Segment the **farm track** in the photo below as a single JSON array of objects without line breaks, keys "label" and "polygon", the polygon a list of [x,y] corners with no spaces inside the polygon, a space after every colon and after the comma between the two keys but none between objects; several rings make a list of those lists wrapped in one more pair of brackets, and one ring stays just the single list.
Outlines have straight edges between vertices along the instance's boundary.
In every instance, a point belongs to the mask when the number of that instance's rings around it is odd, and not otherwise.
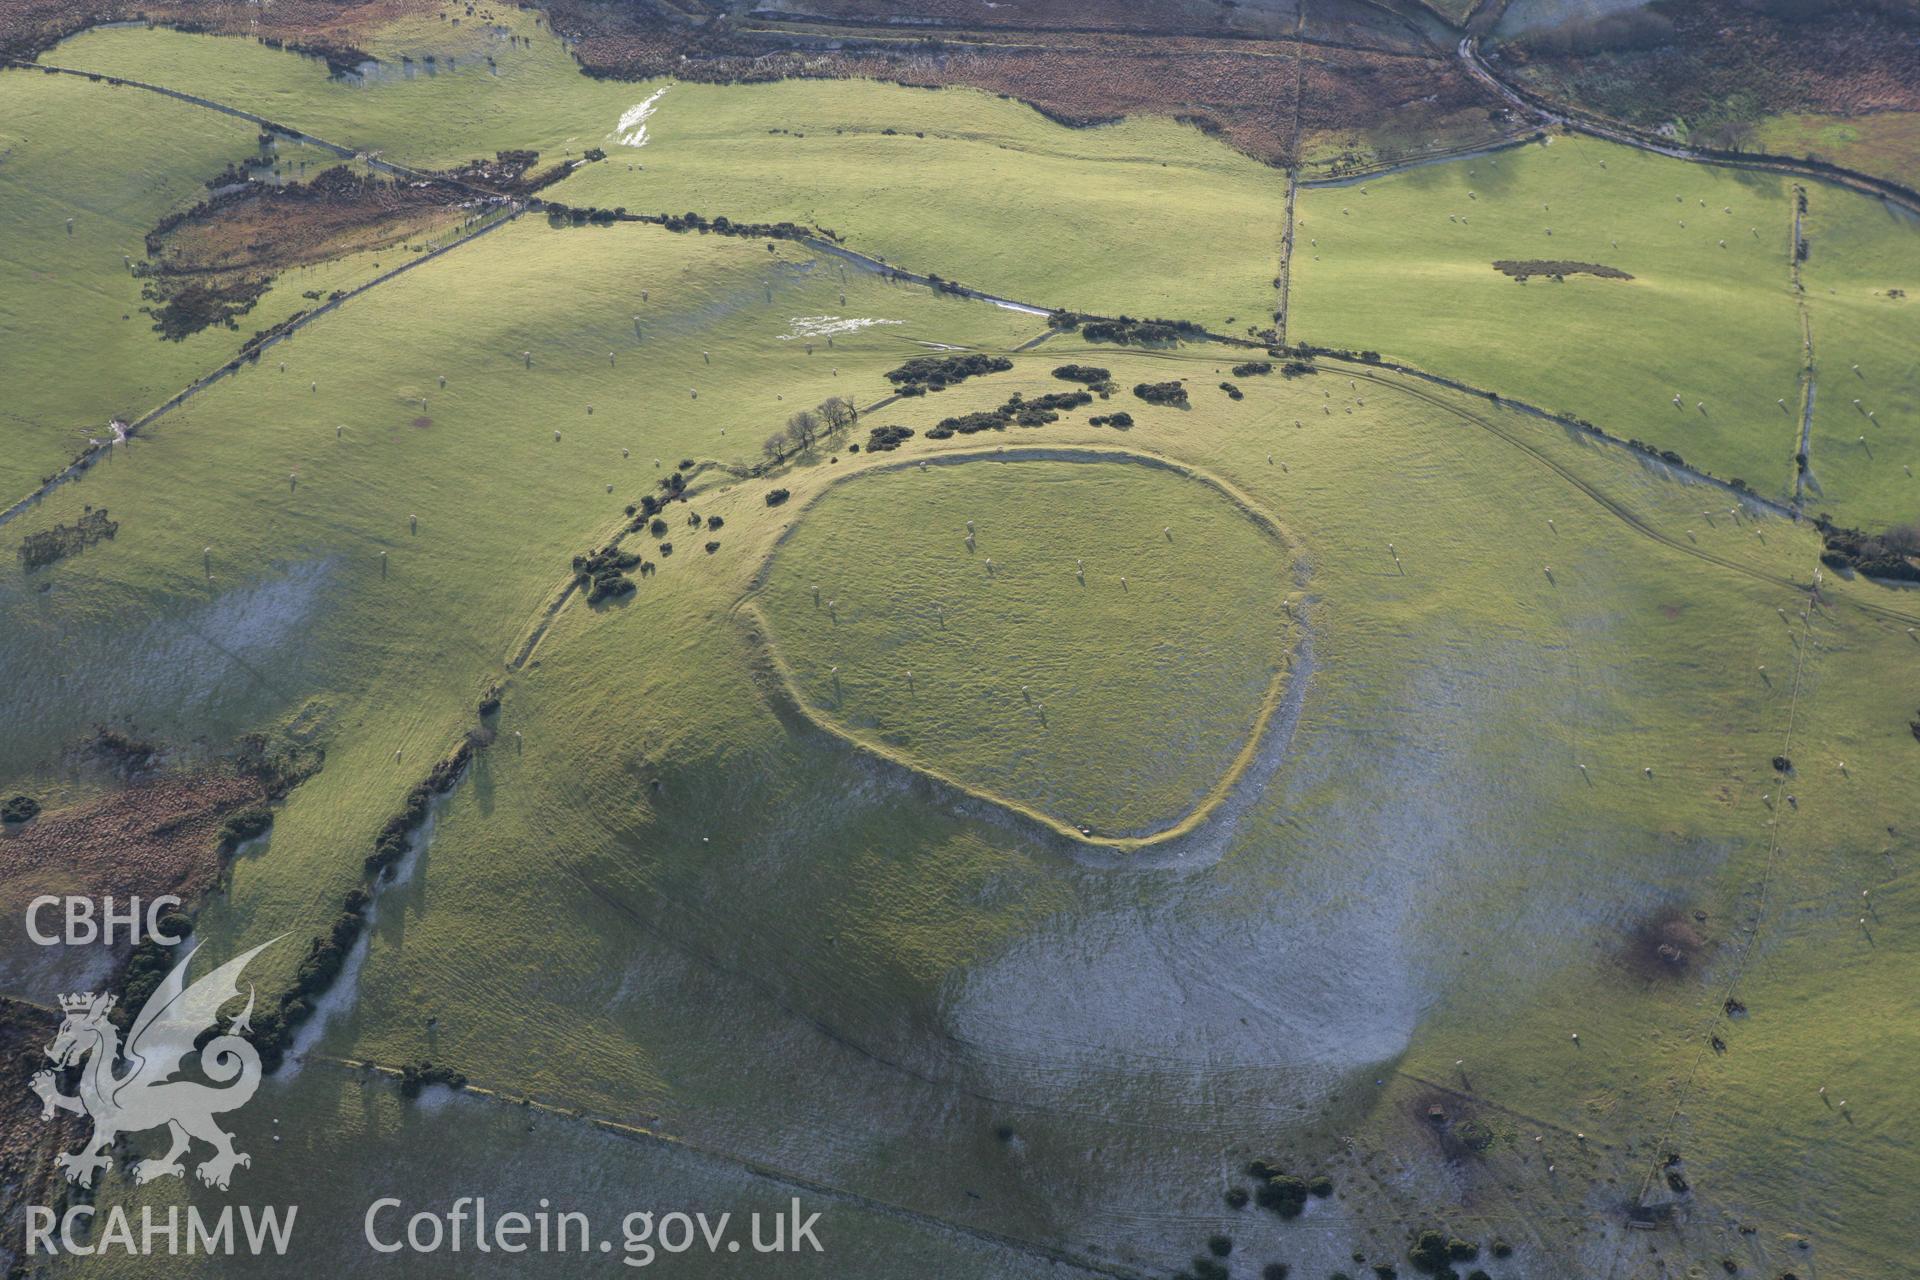
[{"label": "farm track", "polygon": [[1457,54],[1469,75],[1496,93],[1513,108],[1539,118],[1542,122],[1678,160],[1715,166],[1796,175],[1808,180],[1825,182],[1896,204],[1920,214],[1920,193],[1862,172],[1831,165],[1813,165],[1785,156],[1765,154],[1720,154],[1656,139],[1625,125],[1561,103],[1553,103],[1501,79],[1479,51],[1479,36],[1466,36],[1457,45]]},{"label": "farm track", "polygon": [[1307,189],[1335,189],[1440,164],[1498,154],[1535,143],[1541,136],[1537,126],[1527,126],[1521,130],[1487,142],[1468,144],[1427,153],[1414,158],[1391,160],[1343,171],[1339,175],[1301,180],[1300,185]]},{"label": "farm track", "polygon": [[[1397,48],[1306,34],[1301,26],[1284,36],[1231,32],[1198,32],[1184,28],[1110,28],[1064,25],[1035,25],[994,29],[939,22],[920,23],[902,28],[876,26],[857,17],[839,18],[823,15],[796,16],[790,25],[739,26],[741,34],[792,37],[801,36],[895,44],[924,42],[930,34],[950,45],[1029,50],[1074,50],[1070,47],[1044,41],[1036,37],[1060,36],[1115,40],[1186,39],[1214,41],[1252,57],[1295,58],[1298,53],[1263,50],[1257,46],[1286,44],[1426,62],[1444,61],[1444,54],[1402,14],[1378,0],[1354,0],[1403,24],[1415,36],[1418,48]],[[761,23],[780,22],[776,15],[764,12],[756,16]],[[802,24],[824,29],[807,32]]]},{"label": "farm track", "polygon": [[[579,1108],[546,1102],[482,1085],[468,1084],[461,1092],[492,1102],[578,1121],[627,1140],[704,1158],[787,1189],[837,1201],[889,1218],[1013,1251],[1079,1274],[1109,1277],[1113,1280],[1146,1280],[1147,1272],[1090,1258],[1066,1250],[964,1223],[852,1191],[774,1165],[631,1122],[590,1114]],[[370,1071],[396,1081],[404,1076],[401,1069],[376,1062],[315,1054],[303,1059],[354,1073]]]},{"label": "farm track", "polygon": [[1803,224],[1807,195],[1804,187],[1796,183],[1794,209],[1789,250],[1790,275],[1803,342],[1802,399],[1794,481],[1794,497],[1796,508],[1801,503],[1807,478],[1811,470],[1811,431],[1814,417],[1817,374],[1811,316],[1802,276],[1802,264],[1805,242]]}]

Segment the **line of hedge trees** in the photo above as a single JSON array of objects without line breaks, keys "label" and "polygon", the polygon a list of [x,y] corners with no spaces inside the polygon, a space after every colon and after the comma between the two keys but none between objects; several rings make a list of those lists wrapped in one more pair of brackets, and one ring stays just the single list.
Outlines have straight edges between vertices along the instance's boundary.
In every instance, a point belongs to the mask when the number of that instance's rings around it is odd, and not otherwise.
[{"label": "line of hedge trees", "polygon": [[434,797],[451,792],[477,751],[492,740],[489,730],[470,730],[457,749],[435,764],[425,778],[410,789],[401,809],[384,824],[363,864],[368,882],[349,891],[329,928],[311,938],[291,986],[280,994],[277,1007],[254,1012],[251,1037],[268,1072],[280,1066],[299,1026],[312,1016],[315,1000],[331,985],[344,967],[347,956],[366,925],[366,913],[373,900],[371,884],[392,874],[392,869],[408,851],[412,837],[427,820]]},{"label": "line of hedge trees", "polygon": [[1017,393],[998,408],[945,418],[926,432],[927,439],[947,439],[957,434],[972,434],[988,430],[1005,430],[1008,426],[1037,427],[1057,421],[1062,412],[1092,403],[1093,396],[1084,390],[1049,394],[1029,400]]}]

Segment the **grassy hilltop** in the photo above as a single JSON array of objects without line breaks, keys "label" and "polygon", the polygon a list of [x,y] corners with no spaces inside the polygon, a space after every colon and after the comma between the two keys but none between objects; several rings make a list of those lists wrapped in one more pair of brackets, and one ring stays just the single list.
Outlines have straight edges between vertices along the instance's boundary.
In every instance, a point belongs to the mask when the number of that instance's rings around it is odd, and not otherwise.
[{"label": "grassy hilltop", "polygon": [[[297,750],[312,776],[264,797],[272,828],[207,870],[194,931],[214,955],[288,935],[248,973],[271,1008],[357,887],[374,894],[282,1070],[237,1124],[249,1201],[299,1201],[310,1267],[374,1274],[358,1223],[370,1198],[554,1197],[613,1221],[631,1208],[824,1206],[831,1251],[787,1274],[1172,1274],[1227,1234],[1233,1275],[1409,1272],[1420,1230],[1471,1239],[1489,1275],[1902,1274],[1918,1167],[1905,1133],[1913,947],[1916,597],[1822,563],[1822,535],[1783,504],[1875,529],[1915,516],[1914,226],[1847,192],[1700,165],[1571,137],[1333,186],[1301,186],[1286,279],[1288,341],[1355,354],[1271,353],[1245,337],[1277,309],[1288,176],[1164,119],[1074,130],[989,94],[826,80],[728,86],[590,80],[530,12],[481,26],[410,17],[370,38],[385,69],[356,84],[296,55],[228,37],[117,27],[65,41],[46,60],[187,89],[396,163],[441,168],[519,148],[574,166],[538,195],[575,205],[824,225],[854,250],[1041,306],[1188,320],[1218,336],[1132,343],[874,273],[794,239],[521,215],[350,299],[199,393],[0,527],[0,796],[39,795],[57,821],[158,785],[225,790],[198,810],[223,820],[250,743]],[[25,390],[0,413],[0,479],[22,497],[112,413],[139,413],[235,357],[246,334],[426,253],[427,233],[282,270],[245,319],[164,344],[135,311],[142,237],[260,143],[253,125],[130,87],[2,71],[0,373]],[[411,791],[455,750],[472,753],[389,870],[366,860]],[[1331,1184],[1288,1215],[1226,1200],[1255,1158]],[[273,1273],[271,1265],[106,1257],[78,1265],[118,1275]],[[113,1169],[101,1204],[225,1203]],[[63,873],[23,825],[0,903]],[[503,1258],[407,1258],[407,1274],[515,1274]],[[789,420],[833,397],[859,417],[811,442]],[[5,995],[45,1002],[30,953],[9,943]],[[110,849],[134,872],[165,834],[129,820]],[[621,115],[661,89],[644,147],[614,137]],[[461,1073],[466,1094],[396,1085],[422,1062]],[[282,142],[282,170],[334,162]]]}]

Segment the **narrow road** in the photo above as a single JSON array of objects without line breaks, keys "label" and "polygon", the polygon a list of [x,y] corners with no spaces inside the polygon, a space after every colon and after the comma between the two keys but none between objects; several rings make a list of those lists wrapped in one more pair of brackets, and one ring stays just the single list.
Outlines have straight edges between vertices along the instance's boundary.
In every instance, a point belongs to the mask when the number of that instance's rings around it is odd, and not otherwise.
[{"label": "narrow road", "polygon": [[1457,54],[1467,73],[1515,108],[1546,123],[1682,161],[1797,175],[1806,179],[1827,182],[1894,203],[1920,214],[1920,195],[1889,181],[1838,166],[1814,166],[1790,157],[1762,153],[1723,155],[1662,140],[1565,104],[1554,104],[1524,91],[1501,79],[1480,51],[1478,36],[1465,36],[1457,46]]}]

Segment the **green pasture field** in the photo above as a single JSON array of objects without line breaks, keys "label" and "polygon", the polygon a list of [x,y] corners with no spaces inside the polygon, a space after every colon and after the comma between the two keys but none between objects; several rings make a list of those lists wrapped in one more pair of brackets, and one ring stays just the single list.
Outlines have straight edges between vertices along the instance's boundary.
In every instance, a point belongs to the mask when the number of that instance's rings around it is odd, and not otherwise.
[{"label": "green pasture field", "polygon": [[1816,362],[1815,410],[1809,450],[1813,485],[1806,504],[1809,510],[1830,512],[1843,523],[1873,528],[1920,519],[1920,366],[1920,218],[1881,201],[1812,184],[1805,227],[1809,254],[1803,270]]},{"label": "green pasture field", "polygon": [[1916,172],[1920,172],[1920,113],[1893,110],[1852,117],[1833,116],[1814,113],[1771,116],[1757,122],[1755,147],[1764,151],[1798,157],[1807,156],[1890,179],[1912,188]]},{"label": "green pasture field", "polygon": [[331,78],[325,62],[241,39],[135,27],[96,28],[64,41],[41,57],[45,63],[151,83],[204,96],[341,144],[420,167],[448,167],[504,149],[537,149],[547,162],[582,152],[600,141],[602,113],[622,111],[630,87],[587,79],[533,11],[506,9],[489,21],[453,26],[428,16],[409,17],[371,34],[364,46],[382,65],[365,78]]},{"label": "green pasture field", "polygon": [[[138,280],[125,263],[145,261],[144,235],[168,212],[189,207],[207,196],[205,184],[229,165],[259,156],[254,129],[242,122],[163,98],[108,88],[74,78],[7,69],[0,78],[0,387],[0,508],[11,504],[72,459],[91,438],[107,438],[112,417],[132,419],[232,356],[246,337],[307,303],[296,295],[317,283],[329,289],[352,272],[334,267],[289,277],[299,288],[276,288],[239,321],[240,333],[215,327],[173,344],[152,331]],[[292,167],[321,154],[288,143],[285,158]]]},{"label": "green pasture field", "polygon": [[[221,743],[301,714],[328,752],[326,771],[303,788],[275,832],[273,854],[241,865],[228,910],[276,929],[316,923],[355,879],[370,831],[474,719],[474,707],[571,574],[569,562],[626,523],[621,511],[686,460],[697,470],[758,460],[760,440],[796,409],[837,393],[872,402],[889,389],[881,373],[934,341],[1010,346],[1036,331],[1034,318],[884,282],[801,249],[642,227],[560,230],[527,218],[348,303],[234,378],[221,381],[10,526],[0,594],[8,723],[0,773],[12,777],[50,765],[67,742],[108,721],[176,743]],[[76,519],[86,505],[105,506],[121,524],[116,538],[30,575],[10,550],[32,532]],[[826,314],[884,321],[809,350],[794,321]],[[709,573],[731,553],[708,557],[690,535],[657,578]]]},{"label": "green pasture field", "polygon": [[[1792,197],[1784,179],[1679,162],[1594,140],[1558,136],[1552,142],[1336,187],[1301,190],[1292,264],[1289,339],[1339,347],[1363,348],[1589,421],[1620,438],[1639,438],[1773,498],[1791,493],[1801,343],[1789,277]],[[1568,274],[1563,283],[1537,275],[1523,285],[1492,268],[1495,260],[1562,260],[1627,271],[1632,281]]]},{"label": "green pasture field", "polygon": [[[0,558],[0,795],[61,781],[65,749],[103,723],[157,739],[187,763],[250,731],[294,727],[328,754],[198,917],[210,955],[289,935],[249,976],[275,991],[354,885],[381,824],[500,694],[487,745],[378,898],[364,943],[242,1130],[246,1201],[308,1200],[306,1267],[328,1275],[410,1270],[367,1253],[359,1217],[374,1196],[555,1195],[618,1208],[761,1207],[796,1178],[837,1198],[848,1241],[814,1275],[1056,1273],[1022,1242],[1141,1274],[1170,1274],[1224,1231],[1239,1274],[1284,1261],[1301,1277],[1396,1262],[1424,1226],[1516,1249],[1496,1275],[1899,1274],[1911,1247],[1910,1022],[1916,596],[1818,572],[1817,532],[1618,443],[1356,360],[1235,375],[1247,348],[1101,346],[1028,315],[884,280],[800,245],[631,225],[557,230],[536,213],[359,297],[199,396],[0,533],[7,545],[105,505],[119,536],[34,573]],[[1264,324],[1279,231],[1279,178],[1170,123],[1069,131],[983,95],[864,85],[664,86],[646,148],[606,146],[619,114],[663,86],[588,81],[529,14],[511,15],[530,45],[425,18],[373,46],[402,71],[356,86],[249,42],[124,29],[78,36],[48,58],[193,89],[402,162],[445,163],[509,146],[610,151],[551,193],[572,203],[826,222],[854,247],[1036,303]],[[1561,140],[1300,195],[1289,339],[1372,351],[1577,416],[1778,496],[1792,484],[1802,305],[1790,286],[1790,183]],[[1910,228],[1814,188],[1805,276],[1820,390],[1812,466],[1836,517],[1891,519],[1904,492],[1890,468],[1915,431],[1903,288]],[[939,419],[1061,390],[1062,363],[1107,366],[1117,391],[1046,426],[929,440]],[[622,544],[657,567],[612,603],[567,591],[572,555],[606,543],[670,473],[688,498]],[[1295,1222],[1221,1200],[1255,1155],[1336,1183]],[[886,370],[945,346],[1009,355],[1014,368],[891,402]],[[794,411],[838,393],[866,410],[852,431],[762,469],[761,442]],[[347,1062],[450,1064],[491,1093],[406,1102]],[[1234,770],[1239,781],[1164,841],[1091,843],[1017,812],[1126,830],[1168,823]],[[117,236],[184,199],[200,160],[144,138],[154,189]],[[1851,362],[1887,395],[1869,464],[1845,454]],[[1628,1207],[1667,1198],[1666,1158],[1679,1155],[1692,1199],[1659,1233],[1626,1229]],[[1636,277],[1509,280],[1494,258],[1586,260]],[[20,355],[33,379],[70,377],[54,337]],[[1129,387],[1182,378],[1189,407],[1148,405]],[[158,1199],[115,1169],[101,1203]],[[878,424],[916,431],[896,453],[863,447]],[[166,1274],[224,1274],[222,1261],[168,1259]],[[51,170],[10,211],[68,189]],[[138,1275],[138,1259],[72,1265]]]},{"label": "green pasture field", "polygon": [[[1040,306],[1193,319],[1232,330],[1269,324],[1284,209],[1285,175],[1171,120],[1135,120],[1089,129],[1069,129],[1020,104],[970,90],[923,91],[865,81],[799,81],[747,86],[604,82],[581,76],[560,44],[522,15],[508,21],[532,42],[522,46],[422,19],[392,31],[369,50],[390,61],[411,50],[413,74],[386,74],[360,85],[329,79],[322,63],[236,39],[128,29],[95,30],[63,42],[46,61],[167,85],[218,85],[220,99],[334,141],[418,166],[447,165],[509,147],[537,149],[547,161],[602,147],[610,154],[546,194],[568,204],[824,225],[857,250]],[[664,86],[643,146],[620,145],[621,116]],[[441,49],[441,71],[427,76],[422,57]],[[485,39],[463,56],[449,51]]]},{"label": "green pasture field", "polygon": [[[1054,361],[1098,357],[1121,382],[1188,375],[1197,395],[1189,412],[1137,405],[1123,445],[1204,467],[1286,518],[1303,560],[1311,671],[1288,751],[1259,796],[1162,863],[1085,863],[1036,843],[988,809],[943,799],[784,713],[736,605],[784,530],[803,547],[811,496],[855,461],[844,452],[747,484],[708,475],[691,505],[724,515],[735,550],[706,573],[662,572],[632,608],[566,608],[507,692],[502,740],[449,802],[428,849],[384,903],[353,1000],[322,1044],[341,1056],[454,1062],[480,1079],[831,1177],[835,1184],[1036,1239],[1085,1240],[1170,1267],[1218,1221],[1261,1255],[1336,1266],[1355,1247],[1389,1251],[1451,1196],[1445,1154],[1424,1127],[1425,1097],[1467,1061],[1476,1108],[1498,1137],[1471,1175],[1517,1188],[1458,1215],[1478,1238],[1514,1237],[1538,1270],[1638,1241],[1590,1210],[1638,1178],[1681,1102],[1700,1129],[1690,1160],[1730,1165],[1771,1123],[1689,1079],[1757,914],[1764,947],[1834,946],[1836,923],[1755,902],[1779,858],[1768,837],[1781,786],[1766,761],[1787,743],[1797,779],[1796,885],[1858,867],[1857,843],[1899,817],[1904,723],[1871,678],[1913,641],[1850,605],[1899,599],[1849,584],[1797,649],[1793,620],[1819,544],[1778,518],[1729,514],[1730,498],[1624,452],[1467,399],[1320,376],[1251,380],[1243,403],[1208,393],[1229,353],[1126,354],[1065,344],[1021,356],[1018,368],[882,414],[907,425],[1051,388]],[[1222,1150],[1277,1144],[1335,1170],[1347,1197],[1310,1231],[1221,1209]],[[1850,1129],[1811,1158],[1838,1202],[1891,1210]],[[1680,975],[1647,974],[1638,947],[1651,921],[1703,912],[1700,949]],[[1852,1226],[1819,1246],[1867,1273],[1898,1246],[1887,1232]],[[1017,443],[1113,447],[1121,438],[1074,415]],[[1877,1058],[1856,1063],[1853,1107],[1899,1094]],[[1753,1007],[1815,975],[1755,966]],[[1001,1125],[1020,1135],[1020,1176],[974,1201],[1006,1158]],[[1568,1153],[1552,1177],[1532,1149],[1533,1124],[1549,1125]],[[1713,1263],[1720,1244],[1705,1228],[1663,1248]],[[1228,990],[1192,1004],[1184,973],[1224,979]],[[1577,485],[1585,485],[1678,545],[1655,542]],[[1787,727],[1803,704],[1846,735]],[[1084,1177],[1089,1143],[1112,1156],[1095,1188]],[[1796,1078],[1785,1062],[1753,1067],[1779,1092]],[[880,465],[978,442],[915,443]],[[1738,1205],[1739,1184],[1705,1181],[1699,1194]],[[795,496],[771,514],[760,496],[773,485]],[[1581,1231],[1529,1229],[1565,1213]]]},{"label": "green pasture field", "polygon": [[1118,836],[1148,836],[1172,827],[1225,782],[1279,694],[1288,626],[1281,602],[1293,584],[1279,529],[1208,483],[1120,453],[1061,454],[1058,459],[986,452],[963,465],[873,471],[821,498],[774,556],[765,590],[754,600],[803,705],[856,739],[1064,823]]},{"label": "green pasture field", "polygon": [[1165,120],[1138,119],[1087,129],[1062,128],[1024,105],[970,90],[918,90],[872,83],[788,81],[739,87],[657,82],[625,86],[636,104],[662,88],[644,148],[609,146],[609,163],[584,169],[552,192],[558,200],[652,213],[694,211],[746,221],[788,220],[830,228],[851,248],[1037,306],[1195,320],[1226,333],[1270,324],[1284,210],[1285,176],[1186,126]]}]

